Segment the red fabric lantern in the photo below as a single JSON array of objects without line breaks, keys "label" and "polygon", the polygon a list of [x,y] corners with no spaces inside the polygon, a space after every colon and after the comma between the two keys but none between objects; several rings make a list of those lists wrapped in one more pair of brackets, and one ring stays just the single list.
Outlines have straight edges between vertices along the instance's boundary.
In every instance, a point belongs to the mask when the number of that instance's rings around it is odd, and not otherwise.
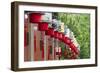
[{"label": "red fabric lantern", "polygon": [[73,50],[71,51],[74,51],[77,55],[78,53],[78,51],[76,50],[78,50],[76,46],[72,43],[68,46]]},{"label": "red fabric lantern", "polygon": [[58,34],[58,39],[61,40],[62,40],[62,35],[63,35],[60,31]]},{"label": "red fabric lantern", "polygon": [[53,28],[49,28],[46,32],[46,35],[50,35],[52,38],[54,35],[54,29]]},{"label": "red fabric lantern", "polygon": [[58,38],[58,31],[54,31],[54,36],[57,40]]},{"label": "red fabric lantern", "polygon": [[65,36],[66,35],[62,34],[62,39],[61,39],[64,43],[65,37]]},{"label": "red fabric lantern", "polygon": [[48,23],[46,22],[40,22],[38,26],[38,27],[40,31],[44,31],[48,30]]},{"label": "red fabric lantern", "polygon": [[29,13],[30,23],[34,23],[42,21],[41,20],[41,18],[42,14],[40,13],[31,13],[30,15]]},{"label": "red fabric lantern", "polygon": [[71,43],[71,38],[70,40],[67,36],[66,38],[65,36],[64,41],[67,45],[70,45]]},{"label": "red fabric lantern", "polygon": [[79,51],[76,46],[72,43],[70,38],[66,37],[63,35],[63,37],[62,37],[64,42],[68,45],[69,45],[69,46],[72,50],[73,51],[77,54],[79,54]]},{"label": "red fabric lantern", "polygon": [[61,36],[63,37],[63,42],[66,43],[66,39],[65,35]]}]

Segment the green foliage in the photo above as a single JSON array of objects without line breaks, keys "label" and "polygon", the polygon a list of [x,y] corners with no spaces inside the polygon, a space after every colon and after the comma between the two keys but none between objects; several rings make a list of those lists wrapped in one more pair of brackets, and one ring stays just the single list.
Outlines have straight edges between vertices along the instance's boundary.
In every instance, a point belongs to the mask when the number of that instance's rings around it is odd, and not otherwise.
[{"label": "green foliage", "polygon": [[73,31],[75,36],[77,40],[80,45],[80,58],[82,59],[86,58],[90,58],[90,15],[88,14],[82,14],[68,13],[58,13],[58,19],[65,23],[65,25],[69,26],[67,27],[71,29],[71,31]]}]

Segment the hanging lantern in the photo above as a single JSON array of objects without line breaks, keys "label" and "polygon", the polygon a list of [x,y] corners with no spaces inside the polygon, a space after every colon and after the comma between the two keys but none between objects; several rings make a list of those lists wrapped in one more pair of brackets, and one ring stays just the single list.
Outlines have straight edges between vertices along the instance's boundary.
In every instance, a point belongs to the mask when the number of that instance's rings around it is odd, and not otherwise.
[{"label": "hanging lantern", "polygon": [[54,31],[54,36],[57,40],[58,38],[58,31]]},{"label": "hanging lantern", "polygon": [[62,40],[62,35],[63,35],[60,31],[58,34],[58,39],[61,40]]},{"label": "hanging lantern", "polygon": [[64,40],[65,43],[69,45],[71,44],[71,39],[70,39],[67,37],[65,37]]},{"label": "hanging lantern", "polygon": [[30,23],[36,23],[41,21],[41,16],[44,14],[42,13],[30,13],[29,18],[30,16]]},{"label": "hanging lantern", "polygon": [[48,23],[46,22],[40,22],[38,26],[38,27],[40,31],[44,31],[48,30]]},{"label": "hanging lantern", "polygon": [[61,38],[62,42],[64,42],[65,38],[65,36],[66,35],[62,34],[62,40]]},{"label": "hanging lantern", "polygon": [[72,43],[68,46],[77,54],[78,54],[78,50],[76,46]]},{"label": "hanging lantern", "polygon": [[46,30],[46,35],[50,35],[52,38],[54,35],[54,29],[52,28],[48,28],[47,32]]}]

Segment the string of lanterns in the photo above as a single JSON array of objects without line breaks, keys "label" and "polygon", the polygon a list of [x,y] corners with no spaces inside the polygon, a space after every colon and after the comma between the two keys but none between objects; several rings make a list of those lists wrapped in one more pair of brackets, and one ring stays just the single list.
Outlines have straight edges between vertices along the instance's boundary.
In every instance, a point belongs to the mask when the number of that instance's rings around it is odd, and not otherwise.
[{"label": "string of lanterns", "polygon": [[[79,51],[77,47],[76,48],[76,44],[75,46],[71,39],[62,32],[56,31],[59,29],[55,29],[60,26],[58,24],[57,27],[54,25],[53,26],[55,27],[53,28],[54,27],[49,27],[49,23],[54,24],[59,23],[61,22],[59,20],[58,23],[56,19],[53,20],[56,21],[55,23],[53,22],[47,22],[43,21],[42,23],[41,19],[42,21],[41,17],[42,19],[42,15],[44,15],[44,13],[39,13],[35,12],[37,13],[30,13],[29,16],[29,22],[32,23],[37,23],[38,25],[38,27],[37,27],[39,31],[43,32],[44,35],[47,35],[60,41],[66,44],[66,46],[67,44],[70,49],[71,47],[71,51],[74,53],[72,57],[71,55],[71,58],[76,58],[76,55],[79,55]],[[59,47],[56,51],[56,55],[61,56],[62,52],[61,48]],[[44,46],[42,50],[43,52],[42,51],[43,54],[43,60],[44,58]],[[26,42],[25,41],[25,43],[26,43]],[[44,44],[44,43],[43,42],[43,44]],[[54,49],[54,51],[55,51],[55,50]]]}]

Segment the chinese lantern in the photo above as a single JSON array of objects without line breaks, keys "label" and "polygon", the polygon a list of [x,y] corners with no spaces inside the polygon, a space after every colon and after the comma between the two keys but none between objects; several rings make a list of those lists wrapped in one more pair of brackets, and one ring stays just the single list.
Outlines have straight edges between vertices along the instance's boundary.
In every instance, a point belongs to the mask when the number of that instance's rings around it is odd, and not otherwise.
[{"label": "chinese lantern", "polygon": [[38,28],[40,31],[44,31],[48,30],[48,22],[39,22]]},{"label": "chinese lantern", "polygon": [[42,18],[43,13],[30,13],[30,23],[37,23],[41,21],[41,16]]},{"label": "chinese lantern", "polygon": [[67,45],[70,45],[71,43],[71,38],[70,40],[67,36],[66,38],[65,36],[64,41]]},{"label": "chinese lantern", "polygon": [[76,46],[72,43],[69,45],[72,50],[77,54],[78,54],[78,50]]},{"label": "chinese lantern", "polygon": [[58,38],[61,42],[62,41],[62,37],[63,35],[60,31],[58,34]]}]

